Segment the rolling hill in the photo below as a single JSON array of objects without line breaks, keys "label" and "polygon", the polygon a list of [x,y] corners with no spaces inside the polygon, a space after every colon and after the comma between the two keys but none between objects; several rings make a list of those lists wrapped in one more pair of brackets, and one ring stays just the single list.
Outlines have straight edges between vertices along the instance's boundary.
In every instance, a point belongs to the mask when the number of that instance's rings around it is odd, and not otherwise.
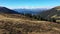
[{"label": "rolling hill", "polygon": [[46,11],[40,13],[40,16],[45,19],[50,20],[55,19],[56,21],[56,22],[60,20],[60,6],[56,6],[58,7],[55,7]]},{"label": "rolling hill", "polygon": [[[0,14],[0,34],[60,34],[60,24],[58,24],[53,22],[48,22],[48,21],[40,21],[40,20],[35,20],[35,19],[32,19],[25,16],[17,13],[13,13],[13,10],[12,10],[12,13],[9,10],[11,10],[10,8],[7,12],[8,7],[7,9],[3,9],[4,11],[2,12],[0,11],[1,12]],[[0,8],[1,11],[1,8]],[[6,11],[5,11],[6,10]],[[15,11],[14,11],[15,12]]]}]

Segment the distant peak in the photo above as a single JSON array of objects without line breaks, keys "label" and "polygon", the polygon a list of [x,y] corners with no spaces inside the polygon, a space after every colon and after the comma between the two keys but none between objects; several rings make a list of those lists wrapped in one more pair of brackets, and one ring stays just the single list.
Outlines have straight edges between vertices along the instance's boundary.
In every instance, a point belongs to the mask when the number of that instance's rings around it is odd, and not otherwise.
[{"label": "distant peak", "polygon": [[0,9],[5,8],[7,7],[4,7],[0,6]]}]

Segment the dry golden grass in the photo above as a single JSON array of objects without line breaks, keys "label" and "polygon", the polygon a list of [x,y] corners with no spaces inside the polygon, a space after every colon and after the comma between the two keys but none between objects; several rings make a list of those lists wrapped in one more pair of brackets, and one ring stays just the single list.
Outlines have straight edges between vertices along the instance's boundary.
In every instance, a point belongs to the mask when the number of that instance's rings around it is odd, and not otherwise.
[{"label": "dry golden grass", "polygon": [[56,20],[56,22],[60,22],[60,20]]},{"label": "dry golden grass", "polygon": [[[6,15],[5,14],[0,14],[0,34],[60,34],[60,24],[54,23],[53,22],[47,22],[47,21],[38,21],[38,20],[31,20],[29,19],[24,16],[24,17],[22,16],[17,17],[18,15],[15,14],[14,16],[12,16],[13,14],[10,15],[9,13],[7,18],[7,14]],[[5,16],[4,15],[5,15]],[[16,16],[16,17],[15,16]],[[17,18],[16,17],[17,17]],[[20,18],[19,18],[20,17]]]}]

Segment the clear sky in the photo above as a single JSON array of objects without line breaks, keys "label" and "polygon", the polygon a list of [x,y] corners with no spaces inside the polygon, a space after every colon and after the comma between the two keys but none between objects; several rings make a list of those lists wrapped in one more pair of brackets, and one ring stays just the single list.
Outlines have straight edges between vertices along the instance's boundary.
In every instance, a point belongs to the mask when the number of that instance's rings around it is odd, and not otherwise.
[{"label": "clear sky", "polygon": [[41,8],[39,7],[44,8],[49,7],[60,6],[60,0],[0,0],[0,6],[4,6],[10,8]]}]

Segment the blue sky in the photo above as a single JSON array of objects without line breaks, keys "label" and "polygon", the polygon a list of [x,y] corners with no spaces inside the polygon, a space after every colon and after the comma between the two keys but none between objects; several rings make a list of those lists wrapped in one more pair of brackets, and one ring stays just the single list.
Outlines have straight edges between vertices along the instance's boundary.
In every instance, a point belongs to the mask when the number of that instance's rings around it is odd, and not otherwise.
[{"label": "blue sky", "polygon": [[4,6],[10,8],[46,8],[47,7],[48,8],[56,6],[60,6],[60,0],[0,0],[0,6]]}]

